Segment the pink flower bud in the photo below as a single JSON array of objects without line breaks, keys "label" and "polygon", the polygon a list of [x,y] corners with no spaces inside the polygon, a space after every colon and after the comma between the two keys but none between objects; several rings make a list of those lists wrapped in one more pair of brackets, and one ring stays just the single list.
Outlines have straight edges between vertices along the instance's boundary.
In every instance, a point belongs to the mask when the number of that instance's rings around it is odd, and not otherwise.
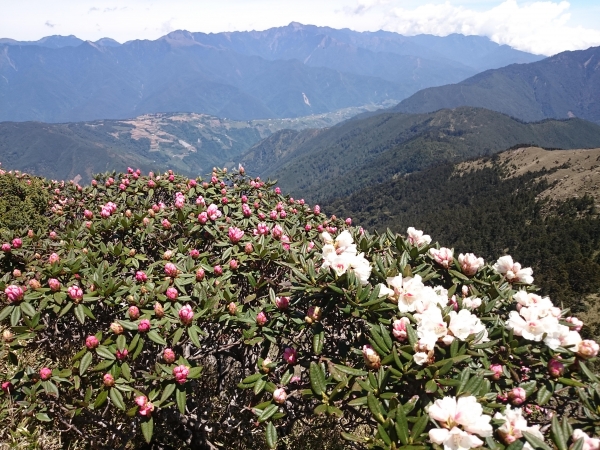
[{"label": "pink flower bud", "polygon": [[22,240],[19,238],[14,238],[12,242],[12,247],[17,249],[22,247]]},{"label": "pink flower bud", "polygon": [[24,293],[23,289],[19,286],[15,285],[10,285],[6,287],[4,291],[7,296],[8,301],[11,303],[19,302],[19,301],[23,300]]},{"label": "pink flower bud", "polygon": [[350,218],[346,218],[345,222],[347,226],[351,226],[352,223],[352,219]]},{"label": "pink flower bud", "polygon": [[138,325],[138,331],[141,333],[145,333],[149,331],[151,327],[151,324],[149,320],[147,319],[142,319]]},{"label": "pink flower bud", "polygon": [[279,195],[281,194],[281,189],[278,187],[275,188],[275,193]]},{"label": "pink flower bud", "polygon": [[600,349],[599,344],[592,340],[583,340],[578,344],[576,354],[584,359],[592,358],[597,356]]},{"label": "pink flower bud", "polygon": [[453,260],[453,250],[443,247],[439,249],[431,248],[429,251],[430,254],[434,259],[436,263],[444,268],[448,269],[448,267],[452,264]]},{"label": "pink flower bud", "polygon": [[371,345],[364,345],[362,351],[365,363],[368,368],[373,369],[377,369],[381,366],[381,361],[380,357]]},{"label": "pink flower bud", "polygon": [[235,303],[234,302],[230,302],[228,306],[228,310],[230,315],[235,315],[237,312],[237,307]]},{"label": "pink flower bud", "polygon": [[130,306],[128,311],[129,317],[132,320],[136,320],[138,319],[140,315],[140,311],[138,307],[134,305],[132,306]]},{"label": "pink flower bud", "polygon": [[163,228],[165,229],[169,229],[171,228],[171,224],[168,219],[164,218],[161,223]]},{"label": "pink flower bud", "polygon": [[494,372],[491,378],[496,381],[500,380],[503,374],[503,366],[499,364],[493,364],[491,365],[490,366],[490,371]]},{"label": "pink flower bud", "polygon": [[558,378],[562,376],[564,373],[565,368],[563,363],[556,359],[551,359],[548,363],[548,372],[550,376],[554,378]]},{"label": "pink flower bud", "polygon": [[176,356],[174,352],[171,348],[166,348],[163,353],[163,360],[168,364],[174,363]]},{"label": "pink flower bud", "polygon": [[230,240],[232,243],[236,243],[240,241],[243,237],[245,232],[236,227],[229,227],[228,232],[228,236]]},{"label": "pink flower bud", "polygon": [[522,404],[526,401],[527,396],[526,392],[523,388],[517,387],[515,387],[509,391],[507,395],[508,399],[513,405],[518,406]]},{"label": "pink flower bud", "polygon": [[244,251],[247,254],[252,254],[254,249],[252,243],[249,242],[245,244]]},{"label": "pink flower bud", "polygon": [[295,365],[297,362],[297,351],[293,348],[287,347],[286,349],[285,347],[283,354],[283,358],[286,363],[290,365]]},{"label": "pink flower bud", "polygon": [[178,273],[178,269],[177,268],[174,264],[169,262],[169,263],[166,264],[164,270],[166,275],[173,278],[177,277]]},{"label": "pink flower bud", "polygon": [[150,402],[148,402],[148,400],[146,396],[139,396],[135,398],[135,402],[139,407],[138,411],[139,415],[149,417],[154,409],[154,405]]},{"label": "pink flower bud", "polygon": [[273,393],[273,401],[279,404],[284,404],[287,398],[287,393],[286,393],[284,388],[277,388]]},{"label": "pink flower bud", "polygon": [[2,391],[3,391],[8,394],[10,393],[10,391],[13,387],[12,383],[9,381],[3,381],[1,385]]},{"label": "pink flower bud", "polygon": [[172,301],[176,301],[178,297],[178,293],[177,289],[173,287],[169,287],[168,289],[167,287],[166,294],[167,298],[171,300]]},{"label": "pink flower bud", "polygon": [[97,348],[99,345],[99,341],[95,336],[91,335],[86,338],[86,347],[91,350]]},{"label": "pink flower bud", "polygon": [[110,324],[110,329],[113,333],[118,335],[123,333],[123,328],[119,323],[115,322],[114,322]]},{"label": "pink flower bud", "polygon": [[310,306],[308,309],[307,314],[305,317],[305,321],[310,324],[319,321],[322,315],[322,311],[320,307],[316,306]]},{"label": "pink flower bud", "polygon": [[215,275],[219,276],[223,274],[223,270],[221,266],[219,265],[215,265],[213,269]]},{"label": "pink flower bud", "polygon": [[52,264],[58,263],[60,259],[59,255],[57,253],[53,253],[49,256],[48,261],[51,265]]},{"label": "pink flower bud", "polygon": [[407,332],[406,330],[409,325],[410,327],[410,320],[406,317],[402,317],[402,318],[393,322],[393,329],[392,331],[395,338],[402,342],[407,339]]},{"label": "pink flower bud", "polygon": [[280,239],[283,234],[283,228],[279,225],[278,224],[274,226],[271,233],[273,238],[276,239]]},{"label": "pink flower bud", "polygon": [[42,381],[43,380],[48,380],[52,376],[52,372],[50,368],[44,367],[39,371],[39,375]]},{"label": "pink flower bud", "polygon": [[193,259],[197,259],[199,257],[200,253],[197,249],[191,249],[189,252],[190,257]]},{"label": "pink flower bud", "polygon": [[83,298],[83,293],[82,289],[78,286],[76,285],[72,285],[67,289],[68,295],[71,299],[77,303],[78,302]]},{"label": "pink flower bud", "polygon": [[316,215],[320,214],[321,210],[320,212],[320,207],[319,205],[315,205],[313,211],[315,215]]},{"label": "pink flower bud", "polygon": [[3,252],[5,252],[7,253],[11,251],[11,245],[8,243],[3,243],[1,248]]},{"label": "pink flower bud", "polygon": [[123,350],[117,350],[116,353],[116,358],[120,361],[124,360],[127,358],[128,354],[128,349],[124,348]]},{"label": "pink flower bud", "polygon": [[103,383],[106,387],[110,387],[114,386],[115,382],[114,378],[110,373],[106,373],[103,377]]},{"label": "pink flower bud", "polygon": [[154,305],[154,311],[157,318],[162,318],[164,315],[164,311],[163,306],[159,303],[157,301]]},{"label": "pink flower bud", "polygon": [[49,234],[49,238],[53,240],[56,240],[57,238],[58,237],[56,232],[52,231]]},{"label": "pink flower bud", "polygon": [[565,319],[575,331],[581,331],[582,328],[584,324],[583,321],[582,321],[575,317],[568,317]]},{"label": "pink flower bud", "polygon": [[237,270],[239,268],[239,264],[237,260],[233,259],[229,262],[230,269],[233,270]]},{"label": "pink flower bud", "polygon": [[137,281],[142,283],[147,281],[147,275],[142,271],[137,271],[135,275],[135,277]]},{"label": "pink flower bud", "polygon": [[262,326],[264,326],[267,322],[267,318],[264,312],[262,311],[257,314],[256,321],[257,325]]},{"label": "pink flower bud", "polygon": [[172,258],[173,254],[174,253],[170,250],[168,250],[163,253],[163,260],[170,260]]},{"label": "pink flower bud", "polygon": [[470,252],[466,254],[459,254],[458,260],[461,267],[461,271],[466,275],[470,276],[475,275],[480,268],[484,266],[484,262],[483,258],[479,258]]},{"label": "pink flower bud", "polygon": [[50,288],[53,292],[56,292],[60,290],[61,288],[61,283],[56,279],[52,278],[48,280],[48,284]]},{"label": "pink flower bud", "polygon": [[191,306],[186,304],[185,306],[184,306],[180,309],[178,314],[181,321],[186,326],[191,324],[193,320],[194,316],[194,314],[193,310]]},{"label": "pink flower bud", "polygon": [[196,280],[198,281],[202,281],[205,277],[205,273],[204,269],[200,268],[196,271]]},{"label": "pink flower bud", "polygon": [[175,379],[178,384],[183,384],[187,381],[187,377],[189,373],[189,367],[188,367],[184,365],[180,365],[174,368],[173,369],[173,375]]},{"label": "pink flower bud", "polygon": [[287,309],[289,305],[289,301],[290,299],[291,298],[283,296],[285,297],[276,297],[276,298],[275,302],[278,309],[283,310]]}]

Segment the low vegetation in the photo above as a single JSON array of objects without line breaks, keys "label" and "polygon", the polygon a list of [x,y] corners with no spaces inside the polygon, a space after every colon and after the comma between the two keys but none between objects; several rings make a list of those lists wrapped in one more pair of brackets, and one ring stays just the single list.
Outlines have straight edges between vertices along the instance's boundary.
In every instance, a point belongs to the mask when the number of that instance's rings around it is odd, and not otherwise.
[{"label": "low vegetation", "polygon": [[[499,450],[593,448],[600,432],[600,381],[591,368],[600,346],[585,336],[585,323],[536,293],[533,271],[505,255],[486,264],[478,255],[442,248],[421,231],[408,227],[405,236],[388,231],[374,234],[289,196],[259,179],[217,170],[207,179],[190,179],[171,173],[143,175],[131,169],[126,174],[102,173],[87,187],[12,173],[0,174],[6,185],[37,186],[50,202],[41,222],[11,223],[2,230],[0,326],[2,330],[0,413],[4,443],[59,437],[62,447],[123,448],[375,448],[380,449],[473,448],[483,446]],[[508,211],[519,215],[518,203]]]}]

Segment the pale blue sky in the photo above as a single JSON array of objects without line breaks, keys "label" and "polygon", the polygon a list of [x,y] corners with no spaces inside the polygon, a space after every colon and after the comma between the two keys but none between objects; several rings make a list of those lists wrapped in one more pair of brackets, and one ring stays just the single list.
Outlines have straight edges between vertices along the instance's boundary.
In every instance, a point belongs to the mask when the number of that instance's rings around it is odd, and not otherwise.
[{"label": "pale blue sky", "polygon": [[122,42],[134,39],[155,39],[173,30],[180,29],[208,32],[258,30],[285,25],[292,21],[338,28],[346,27],[360,31],[390,30],[410,35],[421,33],[444,35],[455,32],[488,36],[494,41],[527,51],[549,55],[565,50],[581,49],[600,45],[600,0],[543,0],[533,1],[511,0],[228,0],[36,0],[0,0],[0,36],[21,40],[35,40],[51,34],[75,35],[83,39],[95,40],[102,37],[110,37]]}]

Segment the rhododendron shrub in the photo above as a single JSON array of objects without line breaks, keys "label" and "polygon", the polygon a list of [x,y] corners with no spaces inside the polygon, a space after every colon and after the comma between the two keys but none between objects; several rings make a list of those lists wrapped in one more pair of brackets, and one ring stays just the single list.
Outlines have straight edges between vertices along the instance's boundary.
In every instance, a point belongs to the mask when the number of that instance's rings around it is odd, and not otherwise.
[{"label": "rhododendron shrub", "polygon": [[[532,273],[507,255],[487,263],[472,254],[459,254],[435,244],[422,231],[409,228],[405,237],[389,232],[379,235],[351,226],[352,220],[324,216],[318,207],[282,195],[273,185],[244,175],[215,170],[209,179],[190,180],[170,173],[145,176],[130,169],[127,174],[101,174],[85,189],[71,183],[46,182],[50,198],[47,229],[11,229],[3,233],[0,324],[2,329],[1,420],[27,417],[62,431],[64,442],[83,439],[91,446],[115,447],[148,442],[178,447],[210,448],[260,445],[285,448],[296,424],[310,428],[323,423],[338,429],[350,448],[503,448],[578,449],[597,448],[600,429],[600,383],[590,364],[598,355],[598,343],[581,335],[586,325],[535,293]],[[30,354],[44,355],[32,361]]]}]

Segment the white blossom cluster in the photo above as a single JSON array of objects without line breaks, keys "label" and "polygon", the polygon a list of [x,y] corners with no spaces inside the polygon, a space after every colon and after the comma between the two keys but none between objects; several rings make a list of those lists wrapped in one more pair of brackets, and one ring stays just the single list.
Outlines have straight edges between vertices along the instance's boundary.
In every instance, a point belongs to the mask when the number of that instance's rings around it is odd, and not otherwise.
[{"label": "white blossom cluster", "polygon": [[352,236],[349,231],[345,230],[337,236],[334,240],[328,232],[323,232],[320,236],[324,244],[322,250],[323,261],[322,268],[327,269],[332,268],[338,276],[345,274],[349,268],[351,269],[362,285],[367,285],[371,272],[371,265],[365,257],[363,253],[358,254],[356,244],[354,244]]},{"label": "white blossom cluster", "polygon": [[[511,311],[506,326],[514,331],[514,334],[529,340],[538,342],[542,341],[550,348],[555,350],[559,347],[570,349],[583,358],[588,358],[596,356],[599,350],[599,346],[595,341],[582,339],[578,331],[565,324],[560,324],[561,310],[553,305],[549,298],[520,290],[513,297],[517,304],[517,311]],[[580,328],[581,321],[574,318],[566,321],[576,328]]]}]

